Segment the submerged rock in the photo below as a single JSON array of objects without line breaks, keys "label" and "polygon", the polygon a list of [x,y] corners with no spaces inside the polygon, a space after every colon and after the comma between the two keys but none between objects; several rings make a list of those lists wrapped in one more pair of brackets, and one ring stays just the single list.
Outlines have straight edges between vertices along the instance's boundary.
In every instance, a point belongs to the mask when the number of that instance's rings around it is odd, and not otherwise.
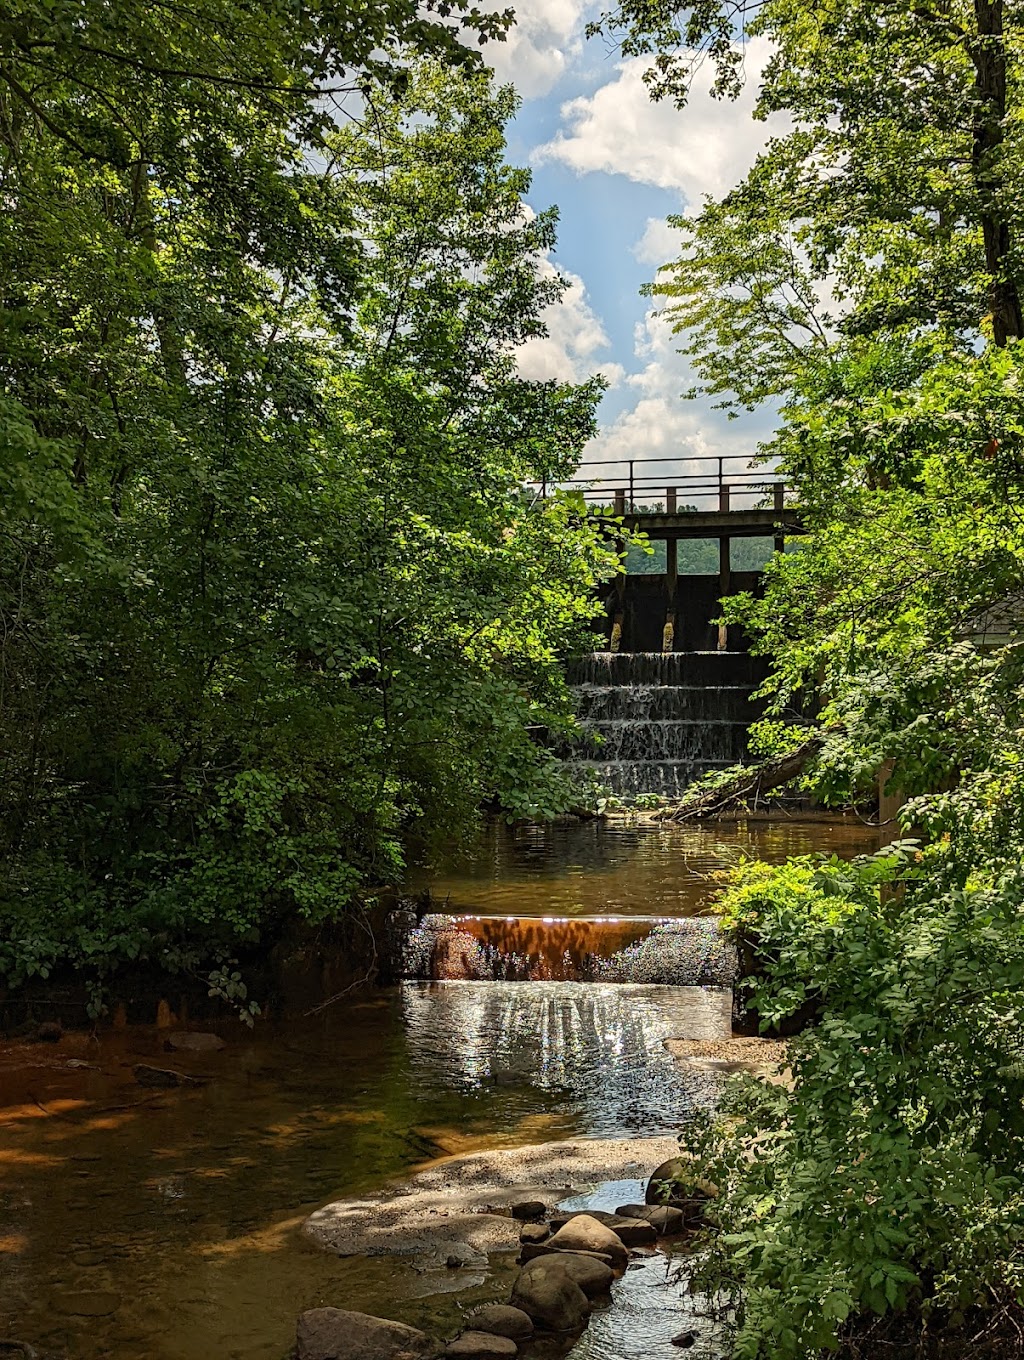
[{"label": "submerged rock", "polygon": [[445,1355],[463,1360],[510,1360],[518,1354],[518,1347],[515,1340],[493,1333],[481,1331],[467,1331],[446,1346]]},{"label": "submerged rock", "polygon": [[429,1360],[437,1354],[437,1347],[425,1334],[403,1324],[353,1311],[326,1307],[304,1311],[298,1318],[296,1333],[296,1360],[400,1360]]},{"label": "submerged rock", "polygon": [[226,1046],[225,1041],[215,1034],[207,1032],[190,1032],[185,1031],[169,1034],[164,1040],[164,1050],[169,1051],[209,1052],[223,1050]]},{"label": "submerged rock", "polygon": [[532,1319],[524,1311],[511,1305],[491,1304],[478,1309],[468,1316],[467,1323],[471,1330],[481,1332],[487,1332],[517,1341],[524,1340],[532,1335],[534,1328]]}]

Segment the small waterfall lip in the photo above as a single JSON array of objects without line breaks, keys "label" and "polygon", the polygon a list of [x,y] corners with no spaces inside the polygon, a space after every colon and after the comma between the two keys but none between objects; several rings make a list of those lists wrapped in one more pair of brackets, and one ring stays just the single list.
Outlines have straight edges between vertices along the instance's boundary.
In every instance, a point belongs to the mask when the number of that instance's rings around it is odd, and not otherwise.
[{"label": "small waterfall lip", "polygon": [[650,983],[683,986],[731,986],[737,971],[736,950],[715,916],[552,916],[545,918],[475,914],[435,915],[424,916],[405,940],[400,959],[400,977],[429,981],[481,981]]}]

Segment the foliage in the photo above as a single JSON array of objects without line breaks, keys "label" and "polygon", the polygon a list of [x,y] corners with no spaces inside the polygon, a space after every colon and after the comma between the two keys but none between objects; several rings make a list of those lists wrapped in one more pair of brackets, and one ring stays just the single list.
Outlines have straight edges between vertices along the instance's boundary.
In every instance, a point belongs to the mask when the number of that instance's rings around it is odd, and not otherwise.
[{"label": "foliage", "polygon": [[775,0],[756,5],[625,2],[602,22],[634,52],[652,54],[651,90],[684,105],[699,54],[718,62],[722,94],[742,79],[743,36],[764,38],[772,51],[758,90],[759,114],[778,114],[774,135],[741,185],[679,220],[683,251],[655,283],[705,390],[730,407],[775,403],[779,428],[762,449],[795,490],[808,532],[803,551],[772,558],[761,599],[745,594],[726,603],[726,619],[743,625],[773,661],[761,749],[786,752],[814,726],[824,741],[806,785],[829,803],[864,797],[880,777],[909,799],[902,822],[923,836],[921,852],[903,846],[852,866],[801,861],[775,869],[745,866],[725,899],[730,916],[761,944],[756,1003],[763,1023],[817,1016],[793,1047],[793,1089],[747,1083],[731,1097],[723,1121],[692,1138],[724,1192],[716,1211],[726,1231],[711,1245],[703,1282],[739,1302],[737,1358],[811,1357],[833,1347],[864,1314],[916,1313],[936,1327],[1002,1291],[1021,1297],[1021,1020],[1024,719],[1021,632],[1024,608],[1020,202],[1023,14],[1018,4],[827,3]]},{"label": "foliage", "polygon": [[[527,489],[540,476],[566,477],[591,429],[601,386],[521,382],[514,356],[563,289],[541,262],[554,240],[555,215],[524,210],[528,175],[505,164],[503,128],[516,106],[418,6],[263,8],[259,21],[228,4],[193,15],[87,3],[70,11],[26,5],[0,23],[0,171],[7,210],[0,226],[0,484],[0,641],[3,882],[0,886],[0,973],[11,983],[70,964],[105,977],[127,959],[150,958],[170,967],[226,966],[233,950],[268,940],[296,919],[318,924],[340,914],[359,892],[400,878],[410,842],[470,833],[482,802],[497,800],[517,815],[549,815],[572,795],[535,733],[575,730],[558,660],[592,616],[591,586],[617,569],[617,554],[570,496],[541,501]],[[323,92],[342,68],[362,90],[343,118]],[[486,32],[501,21],[467,15]],[[447,59],[411,59],[424,47]]]},{"label": "foliage", "polygon": [[764,1026],[793,1014],[811,998],[821,1009],[821,1021],[791,1043],[792,1088],[745,1079],[734,1085],[714,1125],[693,1128],[686,1142],[720,1192],[714,1208],[719,1231],[703,1261],[697,1285],[727,1292],[738,1304],[736,1358],[810,1356],[833,1346],[838,1331],[859,1314],[914,1308],[937,1325],[1006,1286],[1022,1287],[1024,1196],[1018,1172],[1024,1137],[1021,1026],[1024,1016],[1024,941],[1019,868],[965,880],[947,841],[921,853],[908,842],[852,863],[805,860],[778,868],[742,865],[724,900],[731,920],[755,938],[763,974],[756,979],[756,1004]]}]

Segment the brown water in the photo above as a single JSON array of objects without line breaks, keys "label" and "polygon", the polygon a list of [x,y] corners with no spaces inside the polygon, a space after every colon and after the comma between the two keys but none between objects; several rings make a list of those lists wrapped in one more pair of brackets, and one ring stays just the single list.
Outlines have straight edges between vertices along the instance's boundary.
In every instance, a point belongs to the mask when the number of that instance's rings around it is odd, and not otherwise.
[{"label": "brown water", "polygon": [[641,819],[633,823],[565,822],[549,826],[491,827],[481,847],[458,871],[438,873],[428,880],[436,909],[455,914],[479,914],[520,917],[682,916],[712,910],[722,871],[745,856],[779,864],[789,857],[827,849],[845,857],[871,852],[881,844],[879,829],[852,818],[836,817],[823,821],[793,817],[711,824],[678,825]]},{"label": "brown water", "polygon": [[[324,1303],[381,1312],[435,1330],[451,1319],[451,1302],[427,1297],[414,1264],[399,1260],[340,1260],[309,1248],[298,1231],[308,1211],[332,1198],[364,1191],[439,1154],[588,1134],[653,1133],[676,1127],[687,1109],[714,1098],[713,1078],[682,1074],[667,1060],[663,1041],[670,1033],[700,1037],[727,1026],[728,1003],[709,989],[638,987],[620,984],[454,982],[410,983],[329,1009],[314,1021],[224,1031],[228,1048],[214,1054],[164,1054],[161,1032],[141,1029],[0,1048],[0,1333],[77,1360],[283,1360],[292,1343],[297,1312]],[[572,915],[575,904],[617,901],[623,915],[643,904],[656,916],[682,914],[707,904],[711,872],[734,853],[763,853],[767,859],[824,846],[850,853],[873,845],[863,828],[790,824],[715,831],[594,827],[493,835],[480,862],[441,887],[481,913],[504,914],[514,897],[521,915]],[[140,1061],[193,1074],[201,1085],[158,1093],[138,1087],[130,1069]],[[615,1354],[607,1320],[582,1343],[594,1358]],[[494,1278],[459,1295],[461,1304],[500,1296]],[[651,1276],[644,1281],[668,1309],[663,1285]]]}]

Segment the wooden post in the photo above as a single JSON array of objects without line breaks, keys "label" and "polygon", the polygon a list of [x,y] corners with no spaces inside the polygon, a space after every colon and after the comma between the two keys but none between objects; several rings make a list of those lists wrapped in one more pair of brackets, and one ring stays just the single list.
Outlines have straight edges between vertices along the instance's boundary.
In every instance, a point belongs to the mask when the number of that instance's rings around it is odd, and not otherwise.
[{"label": "wooden post", "polygon": [[720,512],[728,513],[730,510],[730,495],[731,489],[728,484],[722,483],[719,488],[719,508]]},{"label": "wooden post", "polygon": [[666,514],[677,514],[677,488],[673,486],[666,489]]},{"label": "wooden post", "polygon": [[613,511],[616,516],[623,516],[625,513],[625,492],[622,488],[614,492]]}]

